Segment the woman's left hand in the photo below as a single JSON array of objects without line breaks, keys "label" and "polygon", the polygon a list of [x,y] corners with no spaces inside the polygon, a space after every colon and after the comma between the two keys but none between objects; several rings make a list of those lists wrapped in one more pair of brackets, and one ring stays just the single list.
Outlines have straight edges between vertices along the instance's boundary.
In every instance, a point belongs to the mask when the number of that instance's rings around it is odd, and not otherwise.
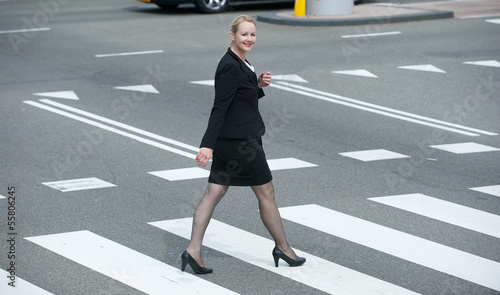
[{"label": "woman's left hand", "polygon": [[262,88],[270,85],[271,83],[271,72],[262,72],[259,77],[259,82],[258,84],[260,88]]}]

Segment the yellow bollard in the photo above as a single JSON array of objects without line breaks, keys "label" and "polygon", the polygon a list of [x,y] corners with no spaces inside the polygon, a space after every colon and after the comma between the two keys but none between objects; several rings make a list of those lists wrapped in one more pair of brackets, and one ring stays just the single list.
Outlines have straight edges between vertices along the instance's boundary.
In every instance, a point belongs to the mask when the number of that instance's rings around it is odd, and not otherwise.
[{"label": "yellow bollard", "polygon": [[300,17],[305,16],[306,6],[305,0],[296,0],[295,2],[294,11],[294,15]]}]

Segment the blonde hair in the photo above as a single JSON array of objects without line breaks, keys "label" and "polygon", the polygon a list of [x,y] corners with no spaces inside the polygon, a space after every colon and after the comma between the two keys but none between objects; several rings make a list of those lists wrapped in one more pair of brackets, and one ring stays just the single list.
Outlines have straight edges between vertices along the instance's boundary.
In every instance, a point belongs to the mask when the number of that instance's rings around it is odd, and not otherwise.
[{"label": "blonde hair", "polygon": [[[256,23],[253,18],[247,15],[238,15],[233,21],[231,25],[230,30],[233,34],[236,34],[238,30],[238,26],[243,22],[249,22],[255,25],[256,28]],[[231,47],[232,43],[232,41],[230,44]]]}]

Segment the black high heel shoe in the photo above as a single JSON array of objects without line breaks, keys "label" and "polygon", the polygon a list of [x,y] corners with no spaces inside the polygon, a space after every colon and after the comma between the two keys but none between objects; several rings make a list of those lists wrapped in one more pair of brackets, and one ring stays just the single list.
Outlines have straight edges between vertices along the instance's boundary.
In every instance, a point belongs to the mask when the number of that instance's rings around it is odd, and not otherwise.
[{"label": "black high heel shoe", "polygon": [[294,260],[290,258],[286,255],[279,249],[276,247],[275,247],[272,252],[273,258],[274,258],[275,266],[278,267],[278,262],[280,258],[284,260],[286,262],[291,266],[293,267],[302,265],[303,264],[306,262],[306,259],[302,257],[298,257],[298,258]]},{"label": "black high heel shoe", "polygon": [[184,271],[187,264],[189,264],[193,270],[196,274],[208,274],[213,272],[212,268],[201,267],[187,251],[186,249],[181,256],[182,265],[180,270]]}]

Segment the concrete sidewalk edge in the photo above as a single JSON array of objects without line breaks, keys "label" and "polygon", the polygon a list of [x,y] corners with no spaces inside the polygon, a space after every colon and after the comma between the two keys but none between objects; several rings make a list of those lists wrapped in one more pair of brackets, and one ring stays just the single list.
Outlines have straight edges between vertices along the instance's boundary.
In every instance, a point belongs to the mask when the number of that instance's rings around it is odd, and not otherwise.
[{"label": "concrete sidewalk edge", "polygon": [[356,16],[356,13],[352,14],[352,17],[344,18],[336,18],[335,16],[318,18],[302,17],[297,17],[293,16],[293,10],[290,17],[286,16],[283,16],[283,12],[290,12],[288,11],[284,11],[264,13],[257,16],[257,20],[260,21],[274,24],[294,26],[341,26],[360,25],[376,23],[392,23],[416,21],[430,20],[450,18],[454,18],[454,11],[433,10],[405,7],[399,7],[406,9],[415,10],[415,13],[401,14],[392,14],[373,16]]}]

